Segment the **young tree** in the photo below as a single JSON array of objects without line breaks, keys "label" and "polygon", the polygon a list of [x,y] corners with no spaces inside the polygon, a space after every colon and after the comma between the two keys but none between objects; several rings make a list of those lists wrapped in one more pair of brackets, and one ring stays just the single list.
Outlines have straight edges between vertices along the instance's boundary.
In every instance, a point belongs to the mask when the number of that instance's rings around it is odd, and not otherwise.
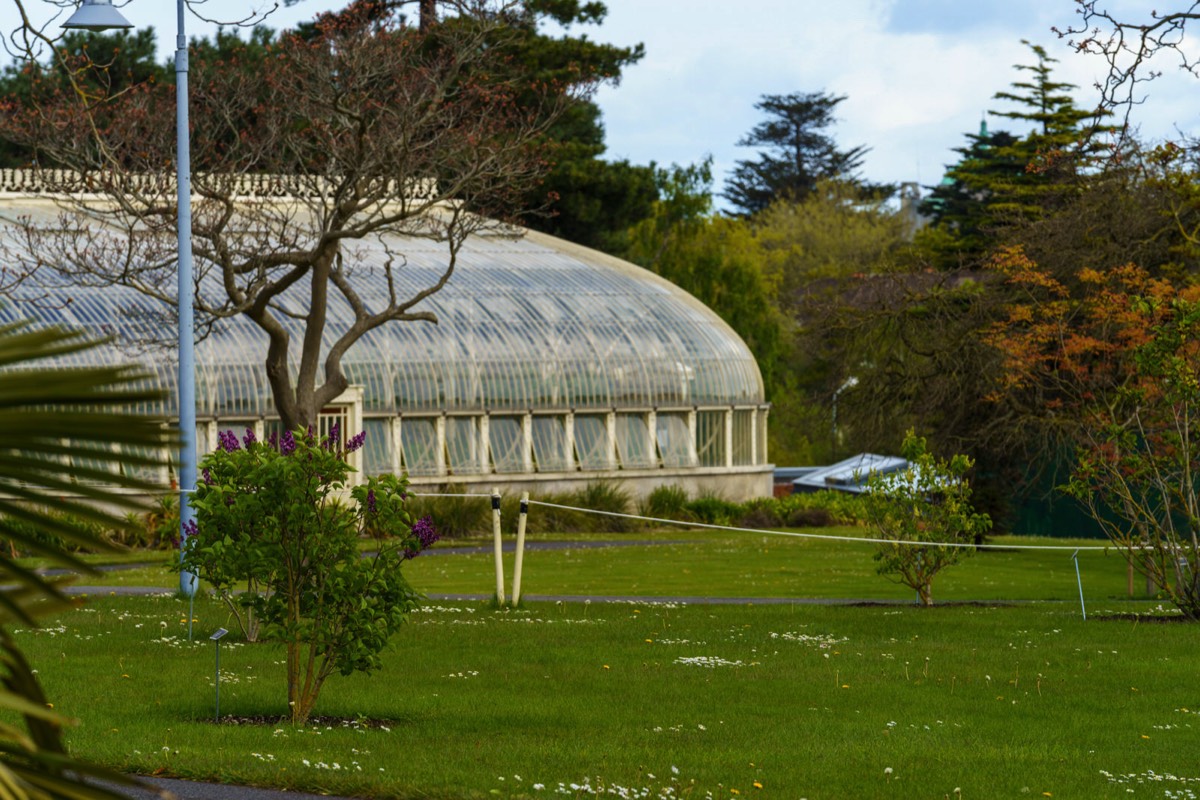
[{"label": "young tree", "polygon": [[[286,427],[308,428],[321,408],[346,390],[342,355],[372,328],[398,321],[437,321],[415,306],[451,279],[465,238],[511,214],[546,170],[539,142],[576,86],[547,86],[540,105],[515,99],[529,90],[520,72],[493,44],[503,32],[507,0],[454,3],[459,13],[421,31],[400,21],[374,19],[369,1],[318,21],[311,36],[284,35],[254,70],[225,69],[221,59],[201,60],[192,76],[193,234],[197,282],[195,308],[202,330],[238,314],[258,325],[268,341],[264,364],[276,407]],[[48,280],[126,284],[174,308],[171,274],[175,271],[174,89],[146,83],[84,103],[73,89],[48,81],[37,84],[28,102],[9,100],[0,105],[0,135],[35,151],[40,165],[67,169],[73,185],[101,195],[60,194],[66,215],[51,224],[24,221],[25,246],[13,259]],[[445,268],[436,281],[408,296],[394,290],[385,305],[369,307],[355,290],[353,242],[390,234],[435,241],[445,247]],[[356,321],[345,331],[327,331],[327,311],[334,302],[348,306]],[[393,286],[404,255],[398,253],[381,267]],[[305,334],[294,342],[283,320],[302,318]],[[85,60],[72,66],[84,71],[101,68]],[[248,191],[278,199],[247,200]],[[42,175],[53,186],[57,173]]]},{"label": "young tree", "polygon": [[754,127],[747,135],[736,143],[740,146],[761,148],[757,160],[738,161],[732,177],[728,179],[723,196],[744,214],[761,211],[778,199],[800,201],[813,191],[820,180],[830,178],[853,179],[868,149],[860,146],[843,151],[826,131],[834,122],[835,109],[846,97],[817,92],[780,95],[764,95],[754,107],[767,115],[767,119]]},{"label": "young tree", "polygon": [[887,474],[873,473],[868,477],[864,503],[869,520],[880,536],[889,542],[881,545],[875,555],[879,572],[916,591],[921,606],[933,606],[932,585],[936,575],[972,552],[970,545],[978,542],[992,525],[989,516],[975,512],[971,504],[971,488],[966,476],[974,463],[967,456],[957,455],[948,460],[936,458],[927,449],[925,440],[909,430],[900,451],[909,464],[904,470]]},{"label": "young tree", "polygon": [[[247,581],[251,589],[235,602],[263,623],[268,634],[283,641],[286,650],[287,700],[292,724],[303,724],[311,714],[325,681],[335,672],[345,675],[379,669],[379,655],[420,598],[402,576],[401,566],[439,538],[428,519],[413,521],[405,506],[407,481],[388,474],[351,489],[352,503],[343,501],[349,469],[344,456],[364,443],[361,434],[343,445],[336,429],[319,443],[311,434],[287,433],[274,442],[257,442],[249,430],[243,446],[232,432],[223,435],[220,449],[204,460],[204,479],[195,492],[196,526],[182,566],[223,588],[234,581]],[[373,553],[363,556],[356,545],[363,535],[375,538]]]}]

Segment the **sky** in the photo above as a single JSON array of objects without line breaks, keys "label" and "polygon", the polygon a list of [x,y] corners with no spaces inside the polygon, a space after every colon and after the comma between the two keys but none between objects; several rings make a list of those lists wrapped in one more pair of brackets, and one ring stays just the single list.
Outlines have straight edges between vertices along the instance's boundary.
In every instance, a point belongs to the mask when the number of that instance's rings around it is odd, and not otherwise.
[{"label": "sky", "polygon": [[[1012,66],[1036,63],[1023,39],[1043,46],[1056,59],[1054,78],[1076,84],[1077,106],[1092,107],[1097,98],[1093,85],[1105,67],[1096,57],[1076,53],[1050,29],[1075,22],[1074,0],[646,0],[605,0],[609,13],[602,24],[574,28],[597,41],[645,46],[645,59],[627,69],[619,85],[600,87],[596,99],[602,109],[609,157],[644,164],[690,164],[712,157],[718,193],[737,160],[754,158],[754,150],[735,145],[763,116],[753,107],[762,95],[821,91],[844,96],[832,134],[843,149],[863,145],[869,148],[862,169],[863,177],[876,182],[914,182],[926,186],[937,183],[970,132],[976,132],[988,111],[1007,108],[991,97],[1022,76]],[[1153,66],[1164,71],[1133,118],[1145,139],[1160,140],[1185,132],[1200,134],[1200,79],[1180,72],[1176,63],[1161,57]],[[135,26],[155,25],[164,60],[174,48],[175,4],[160,0],[130,0],[121,10]],[[305,0],[274,12],[268,24],[279,29],[345,3],[337,0]],[[200,8],[212,19],[233,19],[251,5],[244,0],[207,0]],[[1145,15],[1151,6],[1138,0],[1108,0],[1106,7],[1131,17]],[[215,28],[189,17],[188,35],[209,33]],[[989,128],[1022,132],[1011,121],[988,117]],[[1192,37],[1200,43],[1200,25]]]}]

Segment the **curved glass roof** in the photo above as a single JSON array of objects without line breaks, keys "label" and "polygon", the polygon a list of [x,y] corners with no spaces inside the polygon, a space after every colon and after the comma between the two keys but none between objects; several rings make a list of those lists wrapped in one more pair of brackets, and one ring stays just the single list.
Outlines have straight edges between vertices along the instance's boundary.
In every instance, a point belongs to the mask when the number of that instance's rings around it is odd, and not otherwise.
[{"label": "curved glass roof", "polygon": [[[755,360],[742,340],[716,315],[681,289],[627,262],[538,233],[520,235],[476,234],[462,247],[455,273],[445,288],[413,309],[433,311],[440,323],[396,322],[372,331],[349,350],[343,362],[350,383],[365,386],[365,413],[402,413],[753,404],[764,402],[762,382]],[[138,361],[149,364],[172,395],[177,377],[174,349],[151,351],[139,357],[129,351],[161,307],[133,290],[119,287],[70,287],[59,290],[64,303],[7,304],[0,308],[0,320],[25,316],[114,336],[118,342],[87,357],[115,363]],[[224,321],[196,347],[198,416],[267,417],[275,413],[263,365],[267,339],[250,321],[240,318]],[[349,244],[345,257],[356,262],[355,287],[369,306],[385,304],[384,261],[402,252],[405,264],[395,270],[398,296],[408,296],[436,282],[448,259],[445,244],[393,236]],[[349,307],[331,304],[327,342],[351,322]],[[291,319],[295,342],[299,341],[302,322]]]}]

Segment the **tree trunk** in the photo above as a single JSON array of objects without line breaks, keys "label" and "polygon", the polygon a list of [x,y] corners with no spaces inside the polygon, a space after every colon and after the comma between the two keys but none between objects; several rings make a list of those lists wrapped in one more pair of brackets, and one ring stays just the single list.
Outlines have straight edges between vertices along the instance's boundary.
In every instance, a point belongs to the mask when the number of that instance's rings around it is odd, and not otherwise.
[{"label": "tree trunk", "polygon": [[428,31],[437,21],[436,4],[436,0],[420,0],[419,11],[419,29],[422,33]]}]

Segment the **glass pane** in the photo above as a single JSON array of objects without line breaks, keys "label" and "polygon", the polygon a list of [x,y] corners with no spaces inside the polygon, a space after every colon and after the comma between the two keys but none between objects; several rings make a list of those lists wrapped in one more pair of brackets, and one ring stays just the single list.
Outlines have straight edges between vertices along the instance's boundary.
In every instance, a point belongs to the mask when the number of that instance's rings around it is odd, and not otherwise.
[{"label": "glass pane", "polygon": [[582,470],[603,470],[611,468],[605,417],[596,415],[577,415],[574,417],[576,456]]},{"label": "glass pane", "polygon": [[446,444],[449,470],[455,474],[478,474],[482,472],[479,434],[477,417],[447,417],[446,422]]},{"label": "glass pane", "polygon": [[537,471],[543,472],[567,470],[566,438],[565,433],[565,418],[558,416],[535,416],[532,419],[533,448]]},{"label": "glass pane", "polygon": [[697,454],[699,466],[709,467],[725,465],[725,440],[724,433],[726,411],[699,411],[697,415]]},{"label": "glass pane", "polygon": [[497,473],[518,473],[525,472],[524,439],[520,417],[504,417],[494,416],[489,418],[489,442],[493,467]]},{"label": "glass pane", "polygon": [[656,423],[656,438],[663,465],[669,467],[689,467],[697,465],[696,449],[688,425],[688,414],[676,414],[658,413]]},{"label": "glass pane", "polygon": [[362,452],[364,473],[369,476],[373,476],[392,473],[393,468],[391,432],[391,418],[368,418],[363,421],[366,434]]},{"label": "glass pane", "polygon": [[431,418],[404,418],[401,424],[401,444],[405,472],[415,476],[429,476],[438,474],[436,419]]},{"label": "glass pane", "polygon": [[160,458],[162,454],[156,453],[154,448],[135,446],[122,446],[119,450],[119,461],[121,474],[126,476],[148,481],[156,481],[165,478],[165,471],[161,467],[139,463]]},{"label": "glass pane", "polygon": [[754,463],[752,455],[754,418],[757,410],[734,410],[733,415],[733,462],[734,466],[750,465]]},{"label": "glass pane", "polygon": [[264,421],[264,433],[266,440],[270,441],[273,435],[277,441],[280,436],[281,437],[284,431],[284,425],[280,419],[268,419]]},{"label": "glass pane", "polygon": [[621,464],[624,468],[649,468],[655,465],[654,453],[650,449],[647,420],[644,414],[616,414],[616,442]]},{"label": "glass pane", "polygon": [[335,425],[337,426],[339,442],[344,444],[347,439],[357,434],[358,432],[348,432],[349,416],[349,406],[331,406],[322,410],[318,417],[318,434],[317,441],[324,442],[331,434]]},{"label": "glass pane", "polygon": [[91,440],[67,440],[72,450],[70,458],[72,463],[75,467],[106,472],[112,472],[114,467],[112,455],[113,449],[110,443]]}]

